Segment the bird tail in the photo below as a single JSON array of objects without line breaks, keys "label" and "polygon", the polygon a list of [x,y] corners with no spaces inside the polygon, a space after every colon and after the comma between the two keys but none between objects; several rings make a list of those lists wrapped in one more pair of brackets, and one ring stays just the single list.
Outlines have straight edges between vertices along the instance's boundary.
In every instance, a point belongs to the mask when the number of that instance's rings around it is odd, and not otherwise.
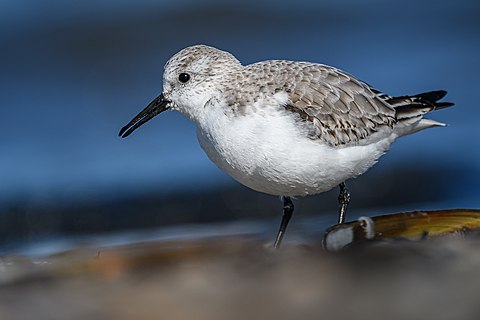
[{"label": "bird tail", "polygon": [[397,123],[401,132],[398,132],[402,135],[410,134],[427,128],[437,126],[446,126],[446,124],[424,118],[423,115],[429,112],[449,107],[454,105],[454,103],[448,102],[437,102],[440,100],[448,93],[442,90],[437,91],[433,91],[410,96],[388,97],[385,101],[395,108]]}]

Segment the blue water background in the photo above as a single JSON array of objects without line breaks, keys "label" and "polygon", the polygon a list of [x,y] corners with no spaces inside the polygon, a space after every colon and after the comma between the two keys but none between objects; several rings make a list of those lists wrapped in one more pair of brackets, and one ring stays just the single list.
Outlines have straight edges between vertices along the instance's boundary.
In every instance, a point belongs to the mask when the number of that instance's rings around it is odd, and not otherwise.
[{"label": "blue water background", "polygon": [[189,45],[204,43],[232,52],[245,64],[267,59],[288,59],[314,61],[336,66],[392,95],[412,94],[437,89],[449,90],[447,100],[455,102],[456,107],[432,113],[430,118],[450,124],[447,128],[432,129],[397,141],[389,154],[383,157],[375,170],[394,170],[403,166],[429,168],[451,169],[462,174],[462,180],[453,183],[444,204],[451,207],[478,207],[480,160],[479,135],[480,5],[478,1],[299,1],[243,1],[235,4],[222,1],[59,1],[8,0],[0,2],[0,198],[0,206],[14,201],[34,205],[47,202],[74,201],[87,198],[112,199],[155,191],[168,193],[234,185],[234,181],[214,166],[206,157],[196,141],[194,125],[176,112],[166,112],[140,129],[127,139],[117,137],[118,130],[162,91],[162,66],[172,54]]}]

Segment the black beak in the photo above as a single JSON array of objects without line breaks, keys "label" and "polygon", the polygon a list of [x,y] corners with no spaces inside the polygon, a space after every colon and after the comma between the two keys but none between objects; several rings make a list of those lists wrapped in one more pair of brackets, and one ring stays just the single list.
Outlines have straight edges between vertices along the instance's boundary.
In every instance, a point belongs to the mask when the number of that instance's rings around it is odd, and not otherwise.
[{"label": "black beak", "polygon": [[165,99],[162,93],[161,95],[156,98],[143,110],[125,126],[120,130],[119,135],[123,138],[129,136],[132,132],[145,123],[157,115],[170,108],[169,104],[171,101]]}]

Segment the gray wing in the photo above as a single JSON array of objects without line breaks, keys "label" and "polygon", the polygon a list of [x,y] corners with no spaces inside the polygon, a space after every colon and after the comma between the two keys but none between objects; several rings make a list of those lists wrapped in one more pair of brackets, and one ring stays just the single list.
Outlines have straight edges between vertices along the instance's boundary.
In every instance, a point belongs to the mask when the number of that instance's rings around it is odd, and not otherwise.
[{"label": "gray wing", "polygon": [[312,137],[323,141],[331,145],[342,145],[360,142],[385,127],[392,127],[396,123],[395,110],[391,105],[384,101],[383,95],[366,84],[335,68],[323,65],[306,63],[298,63],[291,65],[284,61],[277,61],[292,72],[285,72],[282,77],[284,78],[283,87],[290,97],[286,109],[297,113],[312,126]]}]

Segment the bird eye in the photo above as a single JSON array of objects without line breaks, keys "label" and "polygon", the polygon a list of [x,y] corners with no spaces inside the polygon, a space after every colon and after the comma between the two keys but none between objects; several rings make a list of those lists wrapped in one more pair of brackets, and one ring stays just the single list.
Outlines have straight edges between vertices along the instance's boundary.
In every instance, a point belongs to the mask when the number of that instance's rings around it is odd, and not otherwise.
[{"label": "bird eye", "polygon": [[187,73],[181,73],[179,76],[179,81],[183,83],[187,83],[185,82],[189,81],[190,77],[191,76]]}]

